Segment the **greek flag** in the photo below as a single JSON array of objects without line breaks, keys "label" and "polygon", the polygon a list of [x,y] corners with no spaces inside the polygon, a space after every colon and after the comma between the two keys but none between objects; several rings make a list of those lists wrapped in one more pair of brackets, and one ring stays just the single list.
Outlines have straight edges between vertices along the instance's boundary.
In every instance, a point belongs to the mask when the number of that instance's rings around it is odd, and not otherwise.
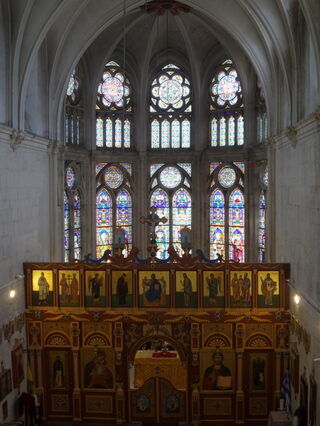
[{"label": "greek flag", "polygon": [[291,415],[291,394],[290,377],[290,373],[288,369],[284,372],[284,374],[281,389],[280,394],[280,398],[282,398],[285,400],[285,404],[286,410],[289,415]]}]

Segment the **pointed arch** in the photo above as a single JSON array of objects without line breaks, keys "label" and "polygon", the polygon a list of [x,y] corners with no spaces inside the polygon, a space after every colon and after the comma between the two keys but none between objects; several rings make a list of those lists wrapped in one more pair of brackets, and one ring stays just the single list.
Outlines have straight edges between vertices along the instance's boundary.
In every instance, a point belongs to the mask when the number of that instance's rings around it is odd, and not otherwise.
[{"label": "pointed arch", "polygon": [[210,200],[210,258],[215,259],[219,253],[221,255],[225,258],[225,199],[223,194],[220,189],[216,189],[211,193]]},{"label": "pointed arch", "polygon": [[230,259],[237,261],[244,262],[244,250],[245,238],[244,231],[245,217],[244,196],[242,191],[238,187],[232,191],[229,200],[229,255]]},{"label": "pointed arch", "polygon": [[169,208],[170,204],[169,201],[169,197],[166,191],[160,188],[156,188],[152,193],[150,199],[150,206],[154,206],[157,210],[157,214],[162,217],[166,217],[168,221],[164,224],[157,225],[155,229],[157,245],[158,245],[158,251],[157,256],[160,258],[166,258],[166,250],[168,249],[170,241],[170,217]]},{"label": "pointed arch", "polygon": [[104,188],[97,192],[96,199],[96,245],[97,257],[100,258],[106,250],[111,249],[113,232],[112,227],[113,216],[112,205],[112,199],[108,191]]}]

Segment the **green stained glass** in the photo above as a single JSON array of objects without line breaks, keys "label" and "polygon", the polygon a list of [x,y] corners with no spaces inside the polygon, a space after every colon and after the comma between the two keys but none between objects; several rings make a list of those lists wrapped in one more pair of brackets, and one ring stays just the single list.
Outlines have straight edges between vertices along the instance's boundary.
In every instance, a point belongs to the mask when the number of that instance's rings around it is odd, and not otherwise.
[{"label": "green stained glass", "polygon": [[169,189],[177,187],[181,182],[182,178],[182,176],[180,172],[177,168],[173,167],[167,167],[161,171],[160,176],[160,180],[163,186]]},{"label": "green stained glass", "polygon": [[169,148],[170,146],[170,125],[168,121],[169,120],[164,120],[161,125],[161,147],[164,148]]},{"label": "green stained glass", "polygon": [[240,115],[237,121],[237,144],[241,146],[242,145],[244,144],[244,119],[242,115]]},{"label": "green stained glass", "polygon": [[219,182],[223,187],[228,188],[232,186],[235,183],[236,179],[236,174],[234,170],[232,168],[228,167],[224,167],[219,171],[218,178]]},{"label": "green stained glass", "polygon": [[110,188],[115,189],[119,188],[122,185],[123,181],[123,175],[120,169],[115,166],[111,166],[105,171],[104,175],[104,179],[106,183]]},{"label": "green stained glass", "polygon": [[234,146],[235,144],[235,120],[233,116],[231,116],[228,120],[228,145],[230,146]]},{"label": "green stained glass", "polygon": [[219,122],[219,138],[220,146],[225,146],[226,144],[226,121],[224,117],[222,117]]},{"label": "green stained glass", "polygon": [[113,124],[111,119],[109,117],[106,121],[105,126],[106,143],[106,147],[111,148],[113,144]]},{"label": "green stained glass", "polygon": [[212,147],[216,147],[218,144],[218,128],[217,119],[215,118],[214,117],[211,121],[211,145]]},{"label": "green stained glass", "polygon": [[151,147],[154,148],[159,148],[160,146],[160,125],[158,120],[153,120],[151,126]]},{"label": "green stained glass", "polygon": [[103,147],[103,120],[100,118],[99,117],[96,121],[96,146],[99,147]]},{"label": "green stained glass", "polygon": [[190,122],[188,119],[184,119],[182,123],[182,148],[189,148],[190,146]]}]

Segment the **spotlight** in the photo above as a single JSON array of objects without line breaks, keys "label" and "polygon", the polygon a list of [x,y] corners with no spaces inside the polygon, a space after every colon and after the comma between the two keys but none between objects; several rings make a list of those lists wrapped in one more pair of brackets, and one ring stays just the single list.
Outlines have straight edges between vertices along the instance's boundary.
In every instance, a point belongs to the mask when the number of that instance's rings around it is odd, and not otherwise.
[{"label": "spotlight", "polygon": [[15,297],[16,293],[16,291],[14,290],[10,290],[9,295],[9,297],[13,299]]},{"label": "spotlight", "polygon": [[294,300],[297,305],[300,303],[301,298],[297,293],[294,297]]}]

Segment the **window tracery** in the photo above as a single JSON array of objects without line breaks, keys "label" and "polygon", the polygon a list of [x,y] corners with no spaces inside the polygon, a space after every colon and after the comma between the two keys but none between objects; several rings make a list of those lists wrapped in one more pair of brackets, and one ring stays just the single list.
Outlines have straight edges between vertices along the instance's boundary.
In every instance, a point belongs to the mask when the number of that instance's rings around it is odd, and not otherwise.
[{"label": "window tracery", "polygon": [[216,259],[220,254],[226,260],[231,260],[244,262],[245,258],[245,205],[243,184],[245,167],[244,163],[220,163],[210,163],[210,187],[209,200],[210,212],[209,216],[210,236],[210,259]]},{"label": "window tracery", "polygon": [[244,143],[244,117],[243,104],[242,89],[238,74],[231,60],[229,59],[223,62],[216,72],[212,80],[209,88],[210,104],[210,143],[211,147],[236,146],[242,146]]},{"label": "window tracery", "polygon": [[191,163],[179,163],[177,164],[152,164],[150,167],[150,206],[154,206],[159,217],[167,217],[167,222],[156,226],[155,231],[158,248],[157,257],[164,259],[167,257],[167,248],[172,245],[181,256],[182,252],[180,241],[180,230],[185,227],[191,229],[192,223],[192,209],[191,205],[192,201],[190,189],[191,187]]},{"label": "window tracery", "polygon": [[191,86],[189,80],[179,68],[173,64],[168,64],[161,69],[154,79],[151,85],[150,104],[151,147],[152,148],[190,148],[191,142],[191,113],[192,109],[191,102]]},{"label": "window tracery", "polygon": [[261,170],[261,173],[259,189],[259,207],[258,212],[259,210],[258,221],[258,244],[259,262],[265,262],[266,240],[266,215],[267,201],[268,175],[268,166],[264,165]]},{"label": "window tracery", "polygon": [[83,137],[82,135],[83,131],[83,116],[82,95],[82,87],[79,69],[77,66],[72,72],[68,84],[65,100],[65,143],[69,145],[74,145],[78,146],[81,145]]},{"label": "window tracery", "polygon": [[128,254],[132,247],[132,196],[131,192],[132,186],[132,180],[131,175],[132,173],[131,164],[123,163],[100,163],[96,165],[96,254],[97,258],[101,258],[106,250],[112,250],[113,236],[116,228],[121,227],[125,233],[126,246],[124,251],[124,255]]},{"label": "window tracery", "polygon": [[97,92],[96,113],[96,148],[131,148],[132,122],[132,87],[128,79],[117,62],[111,61],[106,64]]},{"label": "window tracery", "polygon": [[81,190],[79,182],[80,180],[80,165],[78,164],[67,162],[65,166],[64,197],[64,257],[66,262],[75,259],[81,259],[82,246],[81,223],[82,219],[81,214]]}]

